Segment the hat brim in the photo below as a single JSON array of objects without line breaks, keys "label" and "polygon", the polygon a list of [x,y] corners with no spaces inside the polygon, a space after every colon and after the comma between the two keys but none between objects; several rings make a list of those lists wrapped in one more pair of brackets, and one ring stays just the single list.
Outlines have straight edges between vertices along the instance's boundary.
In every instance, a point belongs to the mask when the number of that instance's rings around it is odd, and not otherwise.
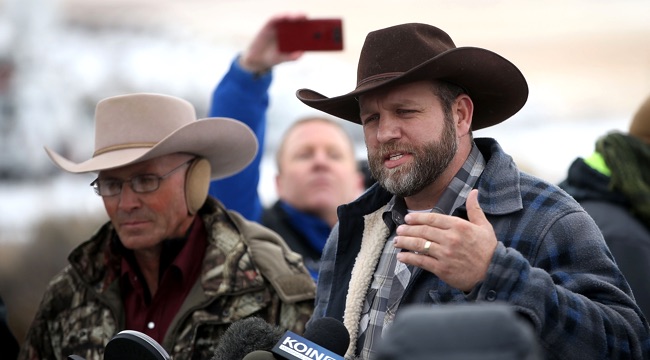
[{"label": "hat brim", "polygon": [[297,98],[308,106],[346,120],[360,124],[358,96],[382,87],[421,80],[439,80],[455,84],[465,89],[474,103],[474,113],[472,129],[476,130],[497,124],[509,118],[522,108],[528,97],[528,87],[524,76],[514,64],[497,54],[485,49],[473,47],[459,47],[445,52],[402,74],[387,77],[363,84],[347,94],[330,98],[309,89],[299,89],[296,93]]},{"label": "hat brim", "polygon": [[152,147],[127,148],[106,152],[93,157],[87,161],[76,163],[45,147],[47,153],[55,164],[64,170],[73,173],[79,173],[98,172],[104,170],[116,168],[151,159],[160,156],[176,153],[186,153],[196,155],[207,159],[211,166],[211,179],[218,179],[224,178],[239,172],[251,162],[257,153],[258,143],[254,133],[248,126],[236,120],[225,118],[205,118],[190,123],[176,130]]}]

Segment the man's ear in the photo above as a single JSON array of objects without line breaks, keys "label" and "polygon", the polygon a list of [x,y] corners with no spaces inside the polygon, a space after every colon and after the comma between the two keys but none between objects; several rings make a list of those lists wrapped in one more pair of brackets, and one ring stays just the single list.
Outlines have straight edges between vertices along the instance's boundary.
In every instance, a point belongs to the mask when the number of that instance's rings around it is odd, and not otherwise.
[{"label": "man's ear", "polygon": [[472,101],[470,97],[466,94],[460,94],[456,99],[452,108],[454,116],[455,124],[457,128],[457,133],[461,136],[471,132],[471,128],[473,116],[473,112],[474,106]]}]

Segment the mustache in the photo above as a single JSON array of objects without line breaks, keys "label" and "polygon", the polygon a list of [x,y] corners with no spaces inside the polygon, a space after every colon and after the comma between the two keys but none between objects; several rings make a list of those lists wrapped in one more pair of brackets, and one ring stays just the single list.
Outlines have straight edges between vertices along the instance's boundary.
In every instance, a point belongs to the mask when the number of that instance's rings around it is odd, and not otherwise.
[{"label": "mustache", "polygon": [[381,144],[374,156],[381,158],[386,158],[392,154],[399,153],[416,153],[415,147],[409,144],[399,144],[395,142],[389,142],[391,143]]},{"label": "mustache", "polygon": [[145,221],[150,219],[151,217],[147,211],[143,209],[137,209],[130,212],[126,212],[122,210],[118,210],[115,215],[115,219],[118,223],[122,223],[136,221]]}]

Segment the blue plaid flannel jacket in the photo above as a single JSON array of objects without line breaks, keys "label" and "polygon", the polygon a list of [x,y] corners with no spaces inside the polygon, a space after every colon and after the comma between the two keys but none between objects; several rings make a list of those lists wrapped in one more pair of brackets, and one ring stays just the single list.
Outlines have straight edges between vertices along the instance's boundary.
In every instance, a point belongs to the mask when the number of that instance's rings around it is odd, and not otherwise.
[{"label": "blue plaid flannel jacket", "polygon": [[[566,193],[554,185],[519,171],[510,156],[505,153],[494,139],[484,138],[474,140],[488,163],[477,184],[480,205],[493,227],[499,242],[484,281],[468,294],[447,285],[430,272],[422,271],[413,278],[405,291],[402,306],[418,303],[434,304],[491,301],[507,302],[532,322],[548,359],[650,359],[650,332],[647,321],[635,303],[630,288],[616,264],[597,226],[588,214]],[[358,199],[339,208],[339,222],[332,231],[322,256],[316,301],[316,308],[312,319],[328,316],[343,321],[346,296],[350,290],[351,271],[360,248],[364,226],[364,215],[372,213],[384,206],[393,195],[375,185]],[[463,205],[453,215],[468,218]]]}]

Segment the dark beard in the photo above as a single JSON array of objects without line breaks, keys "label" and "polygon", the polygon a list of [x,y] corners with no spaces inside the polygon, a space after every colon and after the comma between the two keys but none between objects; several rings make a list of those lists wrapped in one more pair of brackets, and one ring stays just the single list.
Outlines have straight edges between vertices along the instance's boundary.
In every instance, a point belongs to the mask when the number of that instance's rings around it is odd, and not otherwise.
[{"label": "dark beard", "polygon": [[[416,194],[438,179],[448,166],[458,149],[455,130],[452,119],[445,119],[445,125],[440,141],[432,141],[421,147],[416,147],[409,144],[403,144],[399,145],[393,142],[384,145],[374,154],[368,153],[369,165],[372,176],[378,181],[381,186],[393,194],[402,197],[407,197]],[[400,166],[394,169],[386,169],[383,165],[385,155],[398,150],[413,154],[414,159],[412,163]]]}]

